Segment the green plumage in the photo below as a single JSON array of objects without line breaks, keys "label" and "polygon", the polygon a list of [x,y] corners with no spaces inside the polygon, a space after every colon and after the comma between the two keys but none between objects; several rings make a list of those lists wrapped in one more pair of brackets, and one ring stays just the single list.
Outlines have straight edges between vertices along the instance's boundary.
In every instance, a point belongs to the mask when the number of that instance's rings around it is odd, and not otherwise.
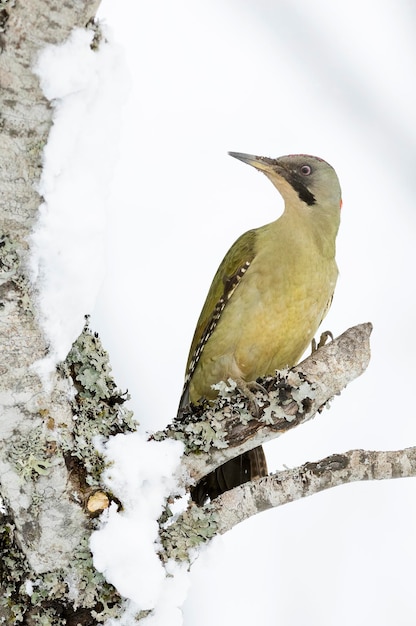
[{"label": "green plumage", "polygon": [[190,378],[200,358],[195,359],[194,356],[203,338],[207,341],[210,336],[204,336],[209,328],[213,325],[212,333],[216,325],[215,319],[217,310],[219,314],[221,308],[223,311],[228,301],[233,295],[238,286],[239,282],[244,274],[240,275],[242,269],[245,273],[246,269],[251,263],[255,255],[255,247],[256,231],[252,230],[243,234],[232,246],[222,261],[215,275],[208,293],[196,327],[189,354],[186,371],[186,377]]},{"label": "green plumage", "polygon": [[273,222],[244,234],[233,244],[217,270],[198,321],[189,355],[181,406],[198,402],[201,398],[214,399],[216,394],[211,385],[232,378],[244,390],[259,377],[274,374],[275,370],[295,365],[311,341],[331,303],[338,272],[335,260],[335,243],[340,217],[341,193],[337,176],[332,167],[320,158],[303,155],[293,155],[273,160],[249,155],[232,154],[238,158],[263,171],[278,189],[285,200],[285,210],[281,217]]}]

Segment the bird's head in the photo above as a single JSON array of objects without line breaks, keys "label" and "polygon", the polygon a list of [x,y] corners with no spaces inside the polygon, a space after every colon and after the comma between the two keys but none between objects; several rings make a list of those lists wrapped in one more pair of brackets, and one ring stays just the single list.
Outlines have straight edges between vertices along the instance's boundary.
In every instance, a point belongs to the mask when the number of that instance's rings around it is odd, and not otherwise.
[{"label": "bird's head", "polygon": [[287,206],[297,206],[331,208],[339,209],[341,205],[341,191],[339,182],[336,172],[327,162],[320,158],[308,155],[287,155],[275,159],[234,152],[229,152],[230,155],[248,164],[265,173],[281,194]]}]

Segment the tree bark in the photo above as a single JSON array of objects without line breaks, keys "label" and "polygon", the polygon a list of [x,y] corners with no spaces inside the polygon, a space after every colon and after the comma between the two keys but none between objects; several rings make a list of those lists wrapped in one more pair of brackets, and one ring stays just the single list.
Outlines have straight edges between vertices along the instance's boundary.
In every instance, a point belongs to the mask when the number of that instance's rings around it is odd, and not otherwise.
[{"label": "tree bark", "polygon": [[275,473],[258,480],[254,486],[246,484],[222,495],[213,504],[213,511],[219,512],[218,533],[223,534],[240,522],[258,513],[344,484],[361,481],[378,480],[387,480],[395,478],[406,478],[416,476],[416,447],[395,451],[376,451],[354,450],[330,456],[317,462],[309,462],[299,467]]},{"label": "tree bark", "polygon": [[[90,463],[77,452],[77,431],[81,422],[73,419],[78,410],[71,400],[73,388],[69,370],[57,371],[53,377],[51,391],[46,391],[33,365],[49,352],[36,315],[36,295],[28,277],[29,237],[37,218],[41,199],[36,190],[42,167],[42,154],[52,123],[52,108],[40,90],[38,78],[32,70],[40,50],[47,44],[58,44],[65,41],[74,27],[86,28],[99,5],[99,0],[76,0],[70,3],[56,3],[51,0],[5,0],[0,7],[0,130],[1,134],[0,151],[0,374],[0,470],[1,492],[0,540],[2,553],[0,583],[0,623],[19,623],[36,624],[42,615],[42,624],[92,624],[102,621],[105,600],[120,603],[119,596],[92,567],[88,546],[91,523],[86,504],[92,491],[98,489],[99,479],[90,478],[92,468],[102,468],[102,461],[90,447]],[[88,360],[81,342],[69,366],[76,373]],[[115,407],[120,408],[124,400],[109,380],[110,393],[120,401]],[[85,332],[83,347],[93,337]],[[105,369],[105,355],[101,349],[101,363]],[[104,429],[107,436],[115,429],[110,426]],[[99,398],[90,391],[96,405]],[[80,419],[86,429],[87,420]],[[26,581],[35,581],[31,587]]]},{"label": "tree bark", "polygon": [[395,451],[375,451],[355,450],[333,455],[313,463],[309,462],[299,467],[274,473],[262,478],[251,481],[224,493],[203,508],[193,504],[170,526],[162,531],[161,535],[163,547],[162,558],[167,560],[172,557],[181,560],[192,560],[194,550],[217,534],[224,534],[241,522],[259,513],[320,492],[327,489],[353,482],[372,480],[389,480],[395,478],[416,477],[416,447]]}]

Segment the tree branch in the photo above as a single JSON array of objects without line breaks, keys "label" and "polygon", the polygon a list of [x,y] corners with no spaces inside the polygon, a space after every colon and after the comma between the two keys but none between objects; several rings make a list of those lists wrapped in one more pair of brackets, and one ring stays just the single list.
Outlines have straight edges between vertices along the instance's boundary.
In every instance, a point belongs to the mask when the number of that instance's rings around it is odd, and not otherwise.
[{"label": "tree branch", "polygon": [[299,467],[274,473],[266,477],[249,482],[224,493],[209,504],[202,507],[193,504],[169,527],[160,534],[167,558],[172,557],[182,559],[189,558],[189,551],[217,534],[223,534],[239,523],[260,512],[283,505],[337,486],[358,481],[377,480],[386,480],[397,478],[416,477],[416,447],[395,451],[376,451],[354,450],[330,456],[317,462],[309,462]]},{"label": "tree branch", "polygon": [[183,465],[191,479],[195,482],[228,460],[267,441],[272,439],[313,418],[333,396],[337,395],[353,380],[365,371],[370,359],[369,339],[373,327],[369,322],[349,329],[336,339],[313,353],[301,363],[292,369],[278,372],[276,377],[269,377],[263,380],[262,384],[268,393],[255,392],[259,410],[255,418],[250,414],[248,400],[237,391],[229,388],[221,394],[215,405],[205,410],[198,408],[180,416],[164,432],[155,434],[155,438],[173,437],[183,440],[187,448],[187,452],[183,459]]},{"label": "tree branch", "polygon": [[309,462],[297,468],[273,473],[266,477],[245,484],[223,494],[210,504],[211,512],[221,512],[219,518],[217,532],[223,534],[237,524],[260,512],[303,498],[340,485],[354,482],[372,480],[387,480],[395,478],[416,477],[416,446],[402,450],[392,451],[377,451],[353,450],[340,454],[335,454],[316,462]]}]

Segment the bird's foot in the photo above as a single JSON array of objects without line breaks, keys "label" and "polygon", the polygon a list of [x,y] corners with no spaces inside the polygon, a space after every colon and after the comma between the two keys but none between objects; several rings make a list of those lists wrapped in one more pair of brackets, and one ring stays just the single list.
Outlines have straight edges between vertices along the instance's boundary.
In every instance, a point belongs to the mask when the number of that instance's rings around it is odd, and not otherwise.
[{"label": "bird's foot", "polygon": [[257,418],[260,416],[260,407],[257,400],[255,396],[255,392],[259,391],[263,394],[267,395],[267,391],[261,384],[256,381],[246,381],[242,379],[236,380],[238,390],[248,399],[249,403],[249,410],[251,414]]},{"label": "bird's foot", "polygon": [[324,331],[321,335],[318,343],[316,343],[316,341],[313,337],[311,344],[311,353],[313,353],[325,345],[326,345],[328,338],[332,341],[335,340],[331,331]]}]

